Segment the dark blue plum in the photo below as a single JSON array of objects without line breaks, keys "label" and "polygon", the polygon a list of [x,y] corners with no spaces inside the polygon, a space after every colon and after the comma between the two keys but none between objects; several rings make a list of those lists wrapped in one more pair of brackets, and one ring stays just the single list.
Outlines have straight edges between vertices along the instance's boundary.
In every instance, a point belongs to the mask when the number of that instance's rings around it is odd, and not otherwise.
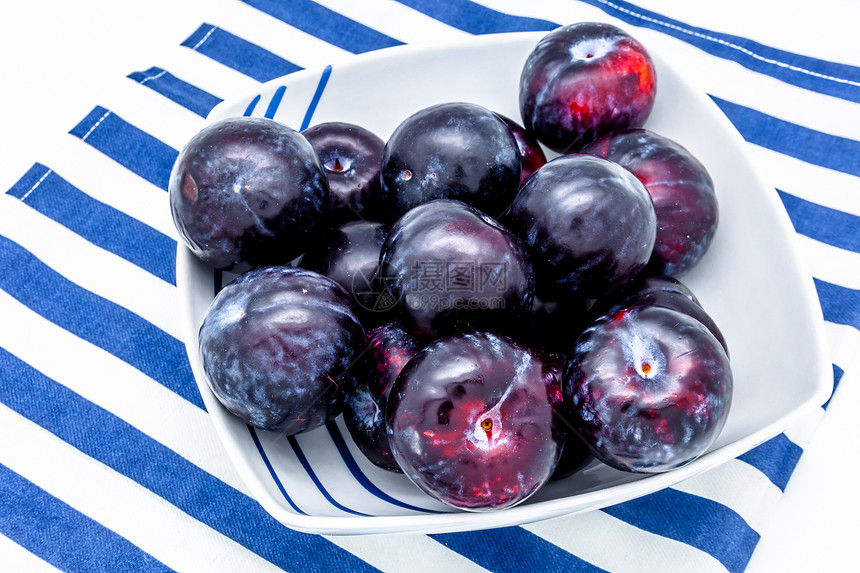
[{"label": "dark blue plum", "polygon": [[330,225],[336,226],[348,221],[375,218],[374,209],[379,210],[380,196],[380,174],[382,158],[385,143],[380,137],[361,126],[343,122],[327,122],[310,127],[302,132],[316,152],[325,170],[330,190]]},{"label": "dark blue plum", "polygon": [[634,306],[602,317],[582,334],[565,368],[564,391],[570,410],[569,420],[577,433],[600,461],[620,470],[647,473],[659,473],[685,465],[704,453],[714,442],[725,424],[731,404],[733,380],[728,358],[719,342],[700,322],[680,312],[656,306]]},{"label": "dark blue plum", "polygon": [[178,156],[170,176],[169,193],[172,215],[181,238],[197,257],[215,268],[241,272],[256,266],[286,264],[301,254],[326,223],[330,190],[322,166],[312,147],[301,134],[275,121],[261,118],[238,117],[220,121],[205,128],[193,137]]},{"label": "dark blue plum", "polygon": [[539,169],[526,183],[516,197],[508,220],[511,227],[529,247],[536,273],[537,295],[550,301],[572,295],[589,298],[604,296],[628,284],[640,274],[650,258],[656,235],[656,219],[651,199],[641,182],[620,165],[588,154],[557,157]]},{"label": "dark blue plum", "polygon": [[412,208],[434,199],[456,199],[471,205],[495,217],[506,210],[518,189],[520,176],[520,157],[516,141],[505,123],[492,112],[476,104],[455,102],[436,105],[419,111],[402,122],[395,130],[386,144],[382,162],[382,176],[383,200],[388,210],[389,220],[393,222]]},{"label": "dark blue plum", "polygon": [[644,184],[654,203],[657,221],[657,232],[654,250],[648,266],[648,272],[676,276],[682,276],[698,263],[710,246],[718,226],[718,204],[712,179],[703,164],[684,147],[670,139],[645,129],[631,129],[607,135],[583,148],[582,152],[596,155],[618,163],[629,170]]},{"label": "dark blue plum", "polygon": [[246,422],[258,428],[292,435],[315,428],[336,417],[342,411],[345,398],[354,388],[356,371],[353,365],[364,346],[364,331],[353,311],[351,298],[336,282],[315,272],[292,267],[261,267],[240,276],[221,290],[212,302],[199,331],[199,349],[206,378],[212,391],[226,408]]},{"label": "dark blue plum", "polygon": [[656,75],[652,59],[643,45],[621,29],[609,24],[592,22],[580,22],[557,28],[542,38],[526,61],[521,75],[519,93],[520,112],[526,129],[551,149],[560,153],[574,152],[601,135],[620,129],[642,126],[650,114],[656,97]]},{"label": "dark blue plum", "polygon": [[484,332],[441,338],[418,352],[401,372],[391,390],[386,415],[389,440],[396,459],[406,475],[421,489],[447,505],[470,510],[490,510],[510,507],[524,501],[545,483],[553,473],[563,446],[557,427],[558,420],[553,406],[558,389],[557,379],[537,355],[506,338]]},{"label": "dark blue plum", "polygon": [[380,262],[382,271],[401,310],[403,323],[409,332],[421,338],[434,338],[443,334],[481,330],[501,330],[513,328],[531,308],[533,293],[533,273],[523,244],[515,235],[485,214],[459,201],[439,199],[421,205],[411,210],[393,226],[382,247]]},{"label": "dark blue plum", "polygon": [[306,253],[301,262],[301,266],[318,272],[338,282],[353,298],[357,305],[356,309],[365,325],[382,323],[395,310],[396,304],[378,275],[380,251],[389,229],[387,225],[370,221],[350,221],[336,228],[327,240],[319,242]]},{"label": "dark blue plum", "polygon": [[392,454],[386,430],[385,413],[389,392],[401,370],[420,348],[411,336],[395,323],[387,323],[368,332],[366,349],[360,364],[361,376],[357,378],[355,391],[348,400],[344,412],[344,420],[353,439],[359,448],[368,459],[377,466],[390,471],[402,472]]}]

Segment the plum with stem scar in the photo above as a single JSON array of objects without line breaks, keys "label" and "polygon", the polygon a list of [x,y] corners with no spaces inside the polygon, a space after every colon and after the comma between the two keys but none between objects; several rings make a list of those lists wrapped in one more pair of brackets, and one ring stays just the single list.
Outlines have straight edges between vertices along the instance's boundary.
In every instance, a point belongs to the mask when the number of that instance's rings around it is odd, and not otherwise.
[{"label": "plum with stem scar", "polygon": [[648,473],[664,472],[687,464],[705,452],[715,441],[726,421],[732,398],[733,380],[728,358],[722,346],[704,325],[689,316],[667,308],[649,305],[630,307],[604,315],[580,336],[565,368],[564,393],[571,412],[569,419],[577,432],[599,460],[620,470]]},{"label": "plum with stem scar", "polygon": [[386,417],[389,440],[396,459],[406,475],[421,489],[446,504],[467,510],[489,510],[510,507],[524,501],[548,480],[555,468],[564,442],[553,406],[558,389],[557,379],[538,356],[507,338],[487,333],[447,336],[434,342],[414,356],[398,377],[390,393]]}]

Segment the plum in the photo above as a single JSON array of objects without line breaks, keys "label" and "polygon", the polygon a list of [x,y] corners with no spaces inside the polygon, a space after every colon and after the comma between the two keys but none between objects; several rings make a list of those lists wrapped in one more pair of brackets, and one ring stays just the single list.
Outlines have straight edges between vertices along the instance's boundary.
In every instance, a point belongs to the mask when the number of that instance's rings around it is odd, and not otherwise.
[{"label": "plum", "polygon": [[648,265],[648,272],[681,277],[697,263],[709,248],[718,227],[718,204],[713,181],[704,165],[684,147],[670,139],[645,129],[630,129],[606,135],[583,148],[582,152],[596,155],[613,161],[628,169],[644,184],[653,201],[657,220],[657,234],[653,253]]},{"label": "plum", "polygon": [[642,126],[650,114],[656,97],[656,75],[652,59],[643,45],[621,29],[609,24],[592,22],[580,22],[557,28],[542,38],[527,59],[520,78],[519,97],[520,112],[526,129],[551,149],[560,153],[571,153],[600,136],[615,130]]},{"label": "plum", "polygon": [[302,133],[314,148],[325,170],[330,190],[330,225],[335,226],[353,220],[374,218],[373,211],[380,206],[380,174],[382,158],[385,142],[378,136],[364,127],[355,124],[343,122],[325,122],[306,129]]},{"label": "plum", "polygon": [[516,141],[507,126],[497,115],[477,104],[457,102],[436,105],[420,110],[403,121],[394,131],[385,146],[382,163],[382,195],[391,223],[412,208],[434,199],[456,199],[469,204],[493,216],[498,216],[507,209],[518,189],[520,177],[520,157]]},{"label": "plum", "polygon": [[593,320],[604,314],[612,313],[634,306],[658,306],[681,312],[695,319],[703,324],[720,343],[728,356],[729,352],[727,343],[724,336],[714,320],[710,316],[690,289],[673,277],[662,275],[651,275],[636,281],[615,296],[597,301],[588,312]]},{"label": "plum", "polygon": [[421,205],[411,210],[392,227],[381,250],[380,261],[382,275],[389,281],[391,291],[401,310],[403,323],[411,334],[421,338],[434,338],[448,333],[511,328],[531,307],[534,287],[533,272],[522,242],[510,231],[478,210],[462,202],[448,199],[438,199]]},{"label": "plum", "polygon": [[367,332],[366,349],[360,363],[361,376],[357,378],[355,391],[347,401],[344,411],[344,420],[353,439],[359,448],[368,459],[377,466],[390,471],[402,472],[391,452],[386,430],[385,413],[389,392],[401,370],[420,348],[413,338],[396,323],[391,322]]},{"label": "plum", "polygon": [[[551,394],[558,394],[557,379],[537,355],[507,338],[488,333],[473,333],[437,339],[415,355],[400,374],[391,390],[386,415],[388,436],[395,458],[406,475],[421,489],[446,504],[468,510],[489,510],[507,508],[524,501],[545,483],[554,472],[562,446]],[[556,389],[548,389],[548,380],[555,381]]]},{"label": "plum", "polygon": [[519,192],[512,207],[509,219],[512,230],[520,236],[528,246],[535,268],[538,297],[552,300],[572,295],[589,298],[604,296],[635,279],[644,268],[651,255],[656,235],[656,220],[652,201],[642,183],[623,167],[613,162],[589,155],[570,155],[556,158],[537,170]]},{"label": "plum", "polygon": [[582,334],[565,368],[563,387],[570,414],[569,420],[577,433],[600,461],[620,470],[645,473],[659,473],[685,465],[704,453],[714,442],[725,424],[731,404],[733,379],[728,357],[717,339],[698,321],[677,311],[652,305],[631,307],[603,316]]},{"label": "plum", "polygon": [[193,137],[181,151],[173,167],[169,181],[169,199],[174,222],[182,240],[197,257],[215,268],[241,272],[257,266],[286,264],[301,254],[320,230],[325,227],[328,214],[329,190],[323,168],[312,147],[301,134],[276,121],[262,118],[238,117],[222,120],[205,128]]},{"label": "plum", "polygon": [[382,323],[395,307],[395,302],[378,275],[378,266],[381,247],[389,230],[385,224],[369,221],[351,221],[341,225],[334,230],[327,241],[320,241],[309,250],[301,260],[301,266],[320,273],[338,282],[353,298],[356,303],[356,310],[365,325]]},{"label": "plum", "polygon": [[531,133],[527,132],[524,127],[513,120],[501,114],[497,113],[495,114],[507,125],[515,139],[521,158],[521,171],[519,188],[521,187],[530,176],[540,167],[547,162],[546,155],[538,142]]},{"label": "plum", "polygon": [[205,377],[213,393],[228,410],[249,424],[261,429],[292,435],[315,428],[336,417],[342,411],[345,398],[352,391],[356,369],[352,366],[364,347],[364,331],[353,310],[351,298],[335,281],[312,271],[293,267],[274,266],[258,268],[239,276],[221,290],[212,302],[200,328],[198,338],[199,350]]}]

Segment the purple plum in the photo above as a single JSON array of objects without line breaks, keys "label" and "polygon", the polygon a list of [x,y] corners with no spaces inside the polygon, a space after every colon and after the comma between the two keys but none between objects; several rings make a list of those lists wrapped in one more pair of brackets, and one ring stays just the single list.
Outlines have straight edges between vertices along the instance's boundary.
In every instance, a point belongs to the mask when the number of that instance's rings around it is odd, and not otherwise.
[{"label": "purple plum", "polygon": [[391,223],[409,210],[433,199],[456,199],[471,205],[492,216],[497,217],[506,210],[518,189],[520,177],[520,157],[516,141],[507,126],[497,115],[477,104],[455,102],[435,105],[417,112],[398,125],[386,144],[382,164],[383,198]]},{"label": "purple plum", "polygon": [[336,226],[345,222],[360,219],[373,219],[374,208],[378,209],[380,200],[380,174],[382,158],[385,143],[380,137],[361,126],[343,122],[325,122],[306,129],[302,133],[311,144],[319,157],[326,174],[330,190],[330,225]]},{"label": "purple plum", "polygon": [[656,306],[634,306],[603,316],[583,333],[568,361],[564,375],[564,393],[571,412],[569,419],[575,430],[600,461],[620,470],[645,473],[664,472],[687,464],[703,454],[714,442],[725,424],[731,406],[733,379],[728,357],[717,339],[698,321],[680,312]]},{"label": "purple plum", "polygon": [[656,219],[651,199],[641,182],[620,165],[589,155],[572,155],[559,157],[549,162],[532,175],[516,197],[509,218],[511,227],[524,241],[530,250],[535,270],[538,297],[553,300],[572,295],[589,298],[603,296],[622,287],[637,277],[650,258],[656,235]]},{"label": "purple plum", "polygon": [[380,263],[383,276],[389,281],[391,293],[398,302],[405,327],[415,336],[427,339],[450,333],[511,328],[531,308],[534,283],[532,269],[522,242],[512,233],[492,219],[474,208],[456,200],[438,199],[413,208],[393,226],[382,247]]},{"label": "purple plum", "polygon": [[329,189],[322,165],[312,147],[301,134],[276,121],[262,118],[236,117],[214,123],[196,134],[182,150],[175,163],[169,181],[169,197],[174,222],[181,238],[197,257],[213,267],[240,273],[256,266],[286,264],[301,254],[314,238],[327,225]]},{"label": "purple plum", "polygon": [[656,73],[651,57],[643,45],[624,31],[610,24],[590,22],[582,22],[560,27],[546,35],[527,58],[520,79],[519,102],[525,128],[551,149],[560,153],[571,153],[600,136],[615,130],[642,126],[650,114],[656,97]]},{"label": "purple plum", "polygon": [[657,234],[654,250],[647,269],[652,273],[682,276],[702,258],[710,246],[718,226],[718,204],[713,182],[704,165],[685,148],[672,140],[645,129],[631,129],[607,135],[584,147],[582,152],[596,155],[616,162],[629,170],[644,184],[654,203],[657,221]]},{"label": "purple plum", "polygon": [[[476,333],[440,338],[417,353],[399,375],[390,393],[386,417],[389,440],[396,459],[406,475],[421,489],[446,504],[468,510],[489,510],[507,508],[522,502],[540,488],[552,475],[563,446],[551,394],[557,393],[557,379],[538,356],[507,338],[487,333]],[[548,391],[547,379],[556,381],[556,391]]]},{"label": "purple plum", "polygon": [[364,346],[364,331],[353,310],[351,298],[335,281],[312,271],[291,267],[261,267],[241,275],[222,289],[212,302],[199,331],[199,350],[206,379],[214,394],[227,409],[249,424],[261,429],[292,435],[318,427],[341,413],[345,399],[354,388],[356,371],[354,364]]},{"label": "purple plum", "polygon": [[395,323],[388,323],[367,332],[367,346],[360,365],[361,376],[357,379],[355,391],[347,402],[344,411],[344,420],[353,439],[359,448],[370,461],[379,467],[393,472],[402,472],[392,454],[387,435],[385,421],[385,413],[389,392],[400,372],[420,348],[410,335]]}]

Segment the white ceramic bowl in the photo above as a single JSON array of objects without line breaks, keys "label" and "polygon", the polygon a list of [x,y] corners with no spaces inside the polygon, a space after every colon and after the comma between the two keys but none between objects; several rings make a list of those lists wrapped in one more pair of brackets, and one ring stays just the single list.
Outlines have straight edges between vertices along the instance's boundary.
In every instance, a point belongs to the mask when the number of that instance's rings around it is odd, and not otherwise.
[{"label": "white ceramic bowl", "polygon": [[[730,347],[735,384],[733,405],[726,426],[713,447],[693,463],[665,474],[647,475],[622,473],[595,462],[576,475],[545,487],[523,504],[503,511],[475,513],[456,511],[429,498],[402,476],[381,470],[367,462],[351,440],[342,420],[293,438],[253,430],[223,409],[209,389],[200,368],[196,333],[215,291],[216,274],[179,246],[177,272],[187,349],[203,399],[230,457],[260,504],[283,524],[301,531],[331,534],[402,532],[447,532],[515,525],[604,507],[651,493],[734,458],[784,430],[805,412],[825,402],[832,378],[823,342],[821,312],[810,275],[802,269],[794,250],[794,231],[774,189],[762,182],[746,154],[743,139],[706,95],[691,88],[669,64],[666,55],[649,46],[657,67],[658,99],[646,127],[681,143],[704,163],[714,179],[721,208],[721,222],[713,245],[700,264],[683,279],[721,328]],[[270,82],[245,98],[222,103],[212,111],[209,121],[245,114],[269,116],[297,129],[326,121],[344,121],[362,125],[386,139],[403,119],[423,107],[443,102],[468,100],[518,120],[518,81],[524,60],[543,33],[520,33],[477,37],[460,43],[431,47],[398,47],[355,57],[346,64],[323,70],[306,70]]]}]

